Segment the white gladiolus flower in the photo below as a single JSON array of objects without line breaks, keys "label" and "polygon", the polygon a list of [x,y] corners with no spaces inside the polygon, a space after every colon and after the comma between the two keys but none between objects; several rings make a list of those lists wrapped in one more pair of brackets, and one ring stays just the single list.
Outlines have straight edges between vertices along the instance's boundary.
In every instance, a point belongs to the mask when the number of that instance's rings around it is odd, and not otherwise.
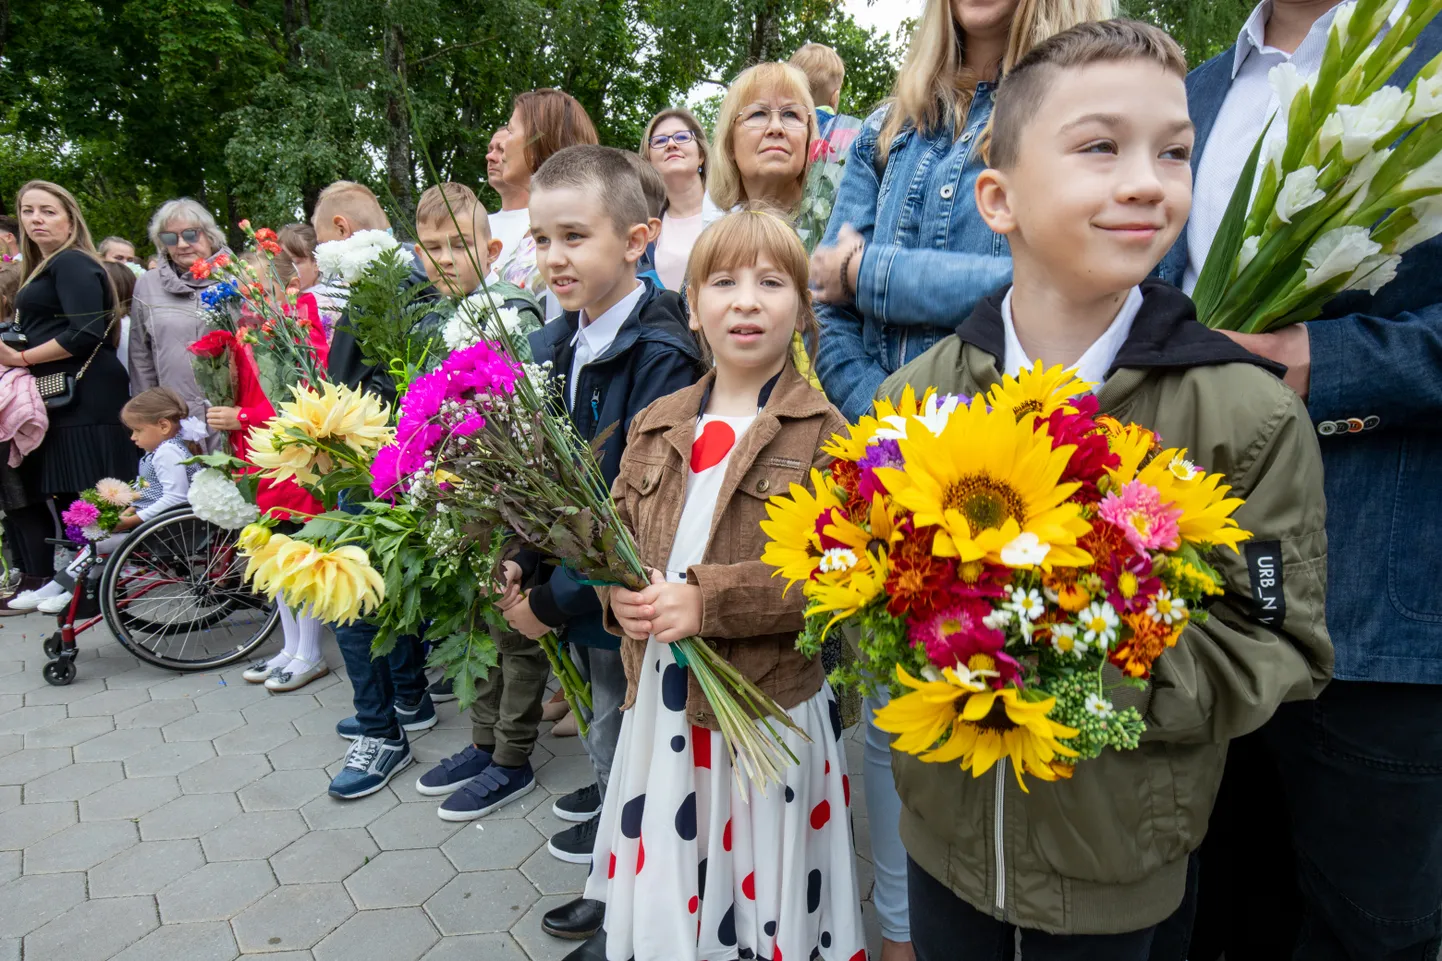
[{"label": "white gladiolus flower", "polygon": [[1350,277],[1344,290],[1357,290],[1366,289],[1369,294],[1374,295],[1384,286],[1395,278],[1401,261],[1400,255],[1379,253],[1365,258]]},{"label": "white gladiolus flower", "polygon": [[[1264,144],[1258,171],[1259,180],[1267,165],[1271,165],[1278,177],[1282,175],[1283,163],[1283,158],[1286,148],[1286,139],[1284,135],[1269,134]],[[1258,187],[1255,183],[1252,191],[1254,195]]]},{"label": "white gladiolus flower", "polygon": [[1245,270],[1258,253],[1260,241],[1260,235],[1255,235],[1244,239],[1240,249],[1238,259],[1238,272]]},{"label": "white gladiolus flower", "polygon": [[1355,8],[1355,2],[1348,2],[1340,5],[1336,8],[1332,24],[1332,28],[1337,34],[1344,46],[1348,36],[1350,22]]},{"label": "white gladiolus flower", "polygon": [[1348,174],[1341,185],[1341,191],[1344,196],[1350,194],[1351,198],[1343,213],[1350,216],[1360,210],[1367,197],[1372,181],[1382,166],[1392,154],[1392,148],[1387,148],[1368,153]]},{"label": "white gladiolus flower", "polygon": [[1416,202],[1408,207],[1417,218],[1417,223],[1401,234],[1394,244],[1393,252],[1400,255],[1405,253],[1417,245],[1442,233],[1442,197],[1432,196]]},{"label": "white gladiolus flower", "polygon": [[1305,273],[1303,289],[1313,289],[1337,277],[1352,274],[1365,259],[1380,252],[1381,245],[1370,239],[1368,228],[1359,226],[1346,226],[1329,231],[1313,242],[1304,259],[1309,269]]},{"label": "white gladiolus flower", "polygon": [[384,230],[361,230],[344,240],[326,242],[318,245],[315,254],[318,268],[323,277],[338,277],[349,283],[355,282],[382,253],[400,247],[401,243]]},{"label": "white gladiolus flower", "polygon": [[1416,190],[1442,190],[1442,153],[1435,155],[1423,165],[1411,171],[1402,182],[1399,189],[1404,192]]},{"label": "white gladiolus flower", "polygon": [[1405,123],[1414,124],[1438,115],[1442,113],[1442,71],[1427,78],[1418,79],[1414,100],[1405,117]]},{"label": "white gladiolus flower", "polygon": [[1342,130],[1342,153],[1345,161],[1354,162],[1363,157],[1381,139],[1387,135],[1402,122],[1411,104],[1410,94],[1396,87],[1384,85],[1360,104],[1339,106],[1336,112],[1340,115]]},{"label": "white gladiolus flower", "polygon": [[1318,169],[1311,165],[1301,168],[1287,175],[1278,193],[1274,209],[1276,216],[1284,223],[1290,223],[1293,216],[1325,198],[1325,193],[1317,187]]},{"label": "white gladiolus flower", "polygon": [[1341,142],[1343,134],[1343,126],[1341,116],[1334,110],[1324,121],[1319,130],[1318,138],[1319,156],[1324,159],[1337,144]]},{"label": "white gladiolus flower", "polygon": [[1272,68],[1268,73],[1268,81],[1278,99],[1278,122],[1285,125],[1290,113],[1291,106],[1296,96],[1304,87],[1308,87],[1312,78],[1299,73],[1292,62],[1287,62]]}]

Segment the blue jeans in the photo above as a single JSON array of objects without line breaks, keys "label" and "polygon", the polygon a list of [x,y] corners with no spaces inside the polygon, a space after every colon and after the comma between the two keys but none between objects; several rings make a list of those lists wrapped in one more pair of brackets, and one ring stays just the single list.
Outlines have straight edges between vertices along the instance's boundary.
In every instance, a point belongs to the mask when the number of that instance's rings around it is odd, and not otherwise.
[{"label": "blue jeans", "polygon": [[864,784],[875,881],[873,899],[883,937],[891,941],[906,942],[911,940],[907,901],[907,857],[899,832],[900,801],[891,766],[891,737],[874,726],[874,713],[890,701],[889,692],[883,691],[867,696],[863,702],[863,720],[866,725],[863,754],[865,775]]},{"label": "blue jeans", "polygon": [[353,701],[358,722],[365,736],[395,739],[402,736],[393,703],[416,704],[420,702],[427,689],[421,640],[417,635],[399,638],[390,653],[382,657],[372,657],[371,646],[378,629],[362,620],[344,626],[332,625],[353,689]]}]

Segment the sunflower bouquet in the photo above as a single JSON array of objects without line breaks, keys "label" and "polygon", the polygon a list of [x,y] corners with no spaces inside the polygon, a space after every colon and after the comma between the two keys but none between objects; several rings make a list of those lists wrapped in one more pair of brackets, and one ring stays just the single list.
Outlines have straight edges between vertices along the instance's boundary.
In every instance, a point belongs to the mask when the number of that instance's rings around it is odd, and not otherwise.
[{"label": "sunflower bouquet", "polygon": [[864,687],[882,682],[900,695],[875,715],[878,728],[896,735],[895,747],[933,763],[958,762],[977,777],[1009,757],[1024,791],[1026,773],[1048,782],[1071,776],[1075,765],[1106,749],[1133,750],[1146,726],[1135,707],[1117,707],[1117,690],[1144,686],[1156,659],[1177,642],[1188,622],[1204,620],[1207,597],[1222,594],[1222,578],[1205,557],[1214,547],[1233,549],[1250,536],[1230,516],[1242,504],[1221,481],[1191,463],[1183,449],[1164,449],[1153,431],[1100,414],[1090,386],[1063,369],[1038,366],[973,398],[906,391],[899,404],[884,402],[824,448],[835,457],[828,472],[812,471],[812,490],[797,485],[768,504],[766,561],[810,599],[802,649],[814,648],[839,621],[859,623],[864,664],[842,680]]}]

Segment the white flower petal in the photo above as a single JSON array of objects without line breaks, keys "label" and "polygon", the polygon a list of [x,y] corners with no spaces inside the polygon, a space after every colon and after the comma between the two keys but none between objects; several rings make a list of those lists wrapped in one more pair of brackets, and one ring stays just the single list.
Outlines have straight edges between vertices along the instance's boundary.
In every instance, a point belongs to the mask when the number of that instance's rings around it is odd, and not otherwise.
[{"label": "white flower petal", "polygon": [[1307,268],[1304,279],[1304,289],[1313,289],[1339,276],[1350,275],[1366,258],[1381,252],[1381,245],[1370,239],[1368,228],[1357,226],[1346,226],[1329,231],[1314,241],[1304,257]]}]

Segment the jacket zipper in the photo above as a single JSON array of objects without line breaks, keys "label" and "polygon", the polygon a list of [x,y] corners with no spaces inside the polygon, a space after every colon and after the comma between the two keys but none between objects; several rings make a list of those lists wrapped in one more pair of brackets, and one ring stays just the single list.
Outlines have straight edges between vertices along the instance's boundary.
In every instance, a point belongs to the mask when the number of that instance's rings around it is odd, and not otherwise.
[{"label": "jacket zipper", "polygon": [[601,390],[598,386],[594,388],[590,401],[592,416],[592,425],[594,430],[599,421],[599,408],[601,396]]},{"label": "jacket zipper", "polygon": [[1008,759],[1003,757],[996,766],[995,800],[994,811],[994,850],[996,865],[995,907],[1004,917],[1006,904],[1004,845],[1004,808],[1005,778]]}]

